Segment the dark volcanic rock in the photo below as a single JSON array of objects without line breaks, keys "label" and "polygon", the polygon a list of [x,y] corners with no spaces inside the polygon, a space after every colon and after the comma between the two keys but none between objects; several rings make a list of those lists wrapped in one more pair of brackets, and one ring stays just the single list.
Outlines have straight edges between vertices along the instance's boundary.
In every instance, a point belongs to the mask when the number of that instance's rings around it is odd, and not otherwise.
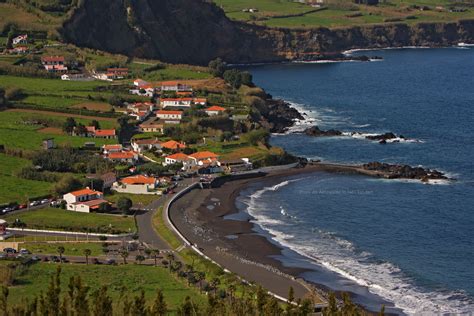
[{"label": "dark volcanic rock", "polygon": [[419,167],[412,167],[408,165],[404,165],[390,164],[378,162],[370,162],[362,166],[364,169],[369,170],[382,172],[388,178],[397,179],[395,178],[414,179],[418,179],[424,181],[432,179],[448,179],[444,174],[436,170],[432,170]]},{"label": "dark volcanic rock", "polygon": [[342,136],[342,132],[337,130],[332,129],[325,131],[318,128],[320,127],[316,126],[311,126],[313,127],[307,128],[304,132],[305,134],[309,136],[320,137]]},{"label": "dark volcanic rock", "polygon": [[394,133],[390,132],[387,133],[379,135],[367,136],[366,135],[366,139],[373,140],[382,141],[380,140],[385,140],[397,138],[397,137]]},{"label": "dark volcanic rock", "polygon": [[292,107],[286,102],[282,100],[278,100],[268,99],[266,102],[267,111],[261,114],[270,124],[270,132],[275,133],[281,133],[285,132],[288,128],[294,125],[295,120],[304,120],[304,118],[299,111]]}]

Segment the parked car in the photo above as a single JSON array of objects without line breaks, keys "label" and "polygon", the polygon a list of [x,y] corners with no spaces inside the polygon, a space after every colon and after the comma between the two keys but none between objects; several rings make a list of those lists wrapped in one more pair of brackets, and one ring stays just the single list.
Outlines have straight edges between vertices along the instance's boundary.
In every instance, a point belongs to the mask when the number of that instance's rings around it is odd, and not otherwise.
[{"label": "parked car", "polygon": [[173,181],[180,181],[184,178],[180,177],[182,176],[176,175],[171,178]]},{"label": "parked car", "polygon": [[19,253],[22,255],[28,255],[32,253],[28,250],[24,248],[23,248],[21,249],[20,249]]},{"label": "parked car", "polygon": [[3,259],[7,257],[5,253],[0,253],[0,259]]},{"label": "parked car", "polygon": [[37,256],[32,256],[31,259],[33,261],[40,261],[41,259]]},{"label": "parked car", "polygon": [[4,252],[8,254],[13,254],[17,253],[17,250],[13,248],[7,247],[8,248],[4,248],[3,251]]},{"label": "parked car", "polygon": [[107,259],[105,263],[105,264],[110,265],[116,265],[116,260],[114,259]]},{"label": "parked car", "polygon": [[101,263],[97,258],[93,258],[92,261],[92,263],[98,265],[96,264],[101,264]]},{"label": "parked car", "polygon": [[55,262],[60,262],[60,260],[58,256],[52,256],[48,259],[50,259],[50,261]]},{"label": "parked car", "polygon": [[40,201],[41,204],[45,204],[49,203],[49,199],[44,199]]},{"label": "parked car", "polygon": [[44,262],[49,262],[49,258],[47,257],[43,257],[42,260]]},{"label": "parked car", "polygon": [[63,263],[67,263],[70,261],[65,257],[61,257],[59,261]]},{"label": "parked car", "polygon": [[23,209],[27,208],[27,205],[25,204],[20,204],[18,207],[18,209]]},{"label": "parked car", "polygon": [[30,203],[30,206],[37,206],[41,204],[41,202],[39,201],[34,201]]}]

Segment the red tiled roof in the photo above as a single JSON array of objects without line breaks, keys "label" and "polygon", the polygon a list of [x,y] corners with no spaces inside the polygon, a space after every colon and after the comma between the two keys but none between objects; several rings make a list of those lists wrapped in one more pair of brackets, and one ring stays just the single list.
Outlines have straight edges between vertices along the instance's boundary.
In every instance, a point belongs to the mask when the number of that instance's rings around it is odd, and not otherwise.
[{"label": "red tiled roof", "polygon": [[185,144],[181,143],[178,142],[174,140],[170,140],[170,141],[165,142],[160,145],[164,148],[172,149],[176,149],[185,148],[186,146]]},{"label": "red tiled roof", "polygon": [[161,142],[159,140],[155,139],[137,139],[132,141],[132,142],[140,145],[141,144],[146,145],[144,144],[149,144],[151,145],[156,144],[160,144]]},{"label": "red tiled roof", "polygon": [[44,62],[64,62],[65,58],[62,56],[45,56],[40,59]]},{"label": "red tiled roof", "polygon": [[168,101],[188,101],[190,102],[194,99],[192,98],[165,98],[160,100],[161,102]]},{"label": "red tiled roof", "polygon": [[90,207],[93,207],[98,206],[103,203],[110,203],[106,200],[102,199],[96,199],[92,200],[80,202],[73,203],[73,204],[78,205],[86,205]]},{"label": "red tiled roof", "polygon": [[192,100],[196,103],[200,102],[198,103],[205,102],[203,103],[207,102],[207,99],[206,98],[195,98]]},{"label": "red tiled roof", "polygon": [[95,130],[95,135],[98,136],[115,136],[116,134],[116,133],[115,129],[109,129],[105,130]]},{"label": "red tiled roof", "polygon": [[183,84],[178,81],[163,81],[162,83],[161,81],[161,86],[170,86],[181,85]]},{"label": "red tiled roof", "polygon": [[144,176],[142,175],[135,175],[137,176],[132,176],[124,178],[121,181],[122,183],[134,185],[139,184],[153,184],[156,182],[156,178]]},{"label": "red tiled roof", "polygon": [[108,156],[109,159],[131,159],[135,157],[135,153],[133,152],[118,152],[114,153],[110,153]]},{"label": "red tiled roof", "polygon": [[156,114],[171,114],[180,115],[184,112],[181,111],[169,110],[159,110],[154,113]]},{"label": "red tiled roof", "polygon": [[166,157],[167,158],[175,160],[180,160],[180,161],[184,160],[188,160],[189,158],[188,156],[182,153],[175,153],[177,154],[173,154]]},{"label": "red tiled roof", "polygon": [[198,160],[202,160],[210,158],[217,158],[218,156],[218,155],[209,151],[201,151],[203,152],[198,152],[194,153],[189,156],[190,157],[194,158]]},{"label": "red tiled roof", "polygon": [[214,105],[216,106],[212,106],[204,110],[207,111],[225,111],[226,109],[222,107],[218,106]]},{"label": "red tiled roof", "polygon": [[111,144],[107,145],[103,145],[103,149],[107,150],[116,149],[122,149],[123,146],[120,144]]},{"label": "red tiled roof", "polygon": [[75,196],[90,195],[98,194],[102,194],[102,192],[97,191],[86,188],[87,189],[83,189],[71,192],[69,193]]}]

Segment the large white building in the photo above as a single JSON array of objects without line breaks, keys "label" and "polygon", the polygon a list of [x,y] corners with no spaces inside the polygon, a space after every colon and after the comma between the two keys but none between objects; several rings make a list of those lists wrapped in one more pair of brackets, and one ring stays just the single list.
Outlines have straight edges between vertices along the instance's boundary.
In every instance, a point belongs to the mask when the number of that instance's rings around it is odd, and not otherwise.
[{"label": "large white building", "polygon": [[138,194],[160,194],[160,191],[155,190],[158,188],[159,182],[157,178],[140,175],[136,175],[121,179],[121,180],[114,183],[112,190],[123,193]]},{"label": "large white building", "polygon": [[98,210],[101,204],[110,203],[103,199],[103,193],[98,191],[92,190],[87,188],[80,190],[71,192],[63,195],[63,199],[65,200],[67,204],[66,206],[67,210],[88,213],[94,210]]}]

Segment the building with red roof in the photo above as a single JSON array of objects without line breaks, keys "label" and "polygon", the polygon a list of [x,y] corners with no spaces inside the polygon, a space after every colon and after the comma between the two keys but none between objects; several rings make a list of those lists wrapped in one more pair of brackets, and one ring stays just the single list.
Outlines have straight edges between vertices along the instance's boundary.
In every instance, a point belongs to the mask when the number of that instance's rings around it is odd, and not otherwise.
[{"label": "building with red roof", "polygon": [[192,91],[192,87],[178,81],[163,81],[165,82],[161,82],[161,91],[164,92],[172,92],[170,91],[177,92],[188,92]]},{"label": "building with red roof", "polygon": [[155,114],[158,118],[166,120],[181,120],[183,112],[178,110],[157,110],[159,111],[155,111]]},{"label": "building with red roof", "polygon": [[168,165],[178,163],[183,163],[183,164],[189,160],[189,159],[188,155],[181,153],[176,153],[165,157],[165,165]]},{"label": "building with red roof", "polygon": [[169,107],[181,107],[179,108],[186,107],[190,107],[193,101],[193,98],[163,98],[161,99],[160,100],[160,104],[163,109]]},{"label": "building with red roof", "polygon": [[139,159],[138,154],[138,153],[131,151],[122,151],[120,152],[114,152],[110,153],[105,157],[109,160],[114,162],[130,164],[134,165],[138,160]]},{"label": "building with red roof", "polygon": [[224,113],[226,109],[222,107],[216,105],[209,107],[204,110],[209,116],[213,116],[218,115]]},{"label": "building with red roof", "polygon": [[180,150],[186,148],[186,145],[183,143],[178,142],[174,140],[170,140],[161,144],[161,147],[164,148],[171,150]]},{"label": "building with red roof", "polygon": [[110,203],[103,198],[103,192],[93,190],[87,187],[87,188],[71,192],[64,195],[63,194],[63,198],[66,202],[66,209],[72,211],[83,212],[88,213],[95,210],[99,210],[100,206],[106,203]]},{"label": "building with red roof", "polygon": [[158,179],[154,177],[150,177],[143,175],[133,175],[135,176],[130,176],[122,179],[113,184],[112,190],[123,193],[138,194],[157,194],[160,192],[156,190],[159,185]]}]

